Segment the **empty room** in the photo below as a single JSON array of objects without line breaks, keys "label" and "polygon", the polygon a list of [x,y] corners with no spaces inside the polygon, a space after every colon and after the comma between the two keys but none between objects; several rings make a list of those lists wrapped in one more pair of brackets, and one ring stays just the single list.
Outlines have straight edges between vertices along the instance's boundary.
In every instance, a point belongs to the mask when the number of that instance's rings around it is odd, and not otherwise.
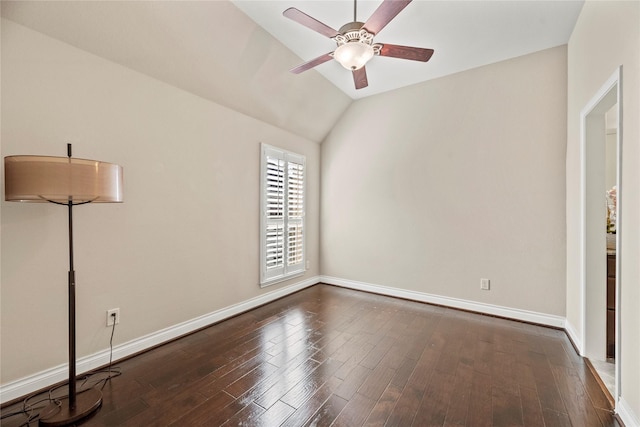
[{"label": "empty room", "polygon": [[1,1],[0,102],[2,170],[0,304],[0,399],[3,426],[192,426],[640,426],[640,1],[233,0],[201,1]]}]

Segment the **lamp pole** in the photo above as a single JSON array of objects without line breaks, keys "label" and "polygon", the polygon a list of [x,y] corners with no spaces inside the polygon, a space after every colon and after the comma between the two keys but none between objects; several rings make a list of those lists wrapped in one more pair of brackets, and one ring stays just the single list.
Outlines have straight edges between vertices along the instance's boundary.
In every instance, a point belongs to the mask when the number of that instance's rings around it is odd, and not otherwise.
[{"label": "lamp pole", "polygon": [[[54,427],[70,425],[90,415],[102,405],[102,396],[99,390],[92,388],[83,392],[79,405],[76,382],[76,306],[73,237],[73,197],[70,195],[66,203],[51,201],[53,203],[67,206],[68,210],[69,267],[68,276],[68,354],[69,358],[68,391],[68,403],[60,405],[53,403],[47,406],[40,414],[39,425],[43,427]],[[72,152],[72,145],[67,143],[67,156],[71,164]],[[85,201],[76,204],[86,204],[92,201]]]},{"label": "lamp pole", "polygon": [[[76,410],[76,397],[77,393],[76,386],[76,330],[75,319],[76,315],[75,311],[75,276],[74,263],[73,240],[73,217],[72,213],[73,201],[69,199],[68,204],[68,222],[69,244],[69,261],[68,284],[68,333],[69,337],[68,341],[69,365],[69,407],[71,411]],[[72,156],[72,148],[71,144],[67,144],[67,154],[70,160]]]}]

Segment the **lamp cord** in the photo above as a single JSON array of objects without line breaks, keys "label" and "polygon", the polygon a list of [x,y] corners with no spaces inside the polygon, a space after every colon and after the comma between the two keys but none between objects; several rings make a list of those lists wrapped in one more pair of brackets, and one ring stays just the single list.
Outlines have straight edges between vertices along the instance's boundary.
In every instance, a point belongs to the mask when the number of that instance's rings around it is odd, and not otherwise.
[{"label": "lamp cord", "polygon": [[114,321],[112,325],[112,329],[109,343],[110,347],[109,365],[108,368],[108,376],[103,385],[101,389],[103,389],[106,384],[107,381],[110,381],[111,377],[112,364],[113,350],[113,339],[115,330],[116,322]]},{"label": "lamp cord", "polygon": [[[39,411],[45,408],[48,403],[57,402],[68,397],[68,394],[54,397],[54,393],[58,390],[68,385],[64,382],[63,384],[53,387],[45,391],[36,392],[25,397],[22,403],[22,408],[8,413],[3,412],[0,418],[1,420],[22,415],[26,417],[21,426],[29,426],[40,417]],[[91,379],[101,374],[107,374],[106,377],[97,379],[89,388],[97,387],[102,382],[101,390],[105,388],[106,383],[122,374],[119,367],[112,366],[113,356],[113,340],[115,329],[115,322],[113,323],[110,336],[109,347],[110,347],[108,367],[92,371],[85,374],[83,381],[80,387],[80,393],[87,389],[83,388],[88,384]],[[29,401],[41,397],[33,403]]]}]

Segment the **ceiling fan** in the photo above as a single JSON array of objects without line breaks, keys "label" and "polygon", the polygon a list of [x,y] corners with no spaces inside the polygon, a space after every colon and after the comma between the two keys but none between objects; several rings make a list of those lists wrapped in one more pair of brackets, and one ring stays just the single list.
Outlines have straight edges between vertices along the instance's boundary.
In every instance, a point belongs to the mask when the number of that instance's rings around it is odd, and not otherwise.
[{"label": "ceiling fan", "polygon": [[368,86],[365,64],[375,55],[426,62],[430,59],[434,51],[429,49],[388,44],[384,43],[373,43],[373,38],[401,11],[413,0],[384,0],[364,24],[356,19],[357,5],[356,0],[354,0],[354,20],[344,25],[338,30],[332,28],[299,10],[293,7],[287,9],[283,12],[284,16],[334,40],[337,45],[335,51],[323,55],[302,64],[290,70],[293,73],[298,74],[335,58],[344,67],[352,71],[356,89],[361,89]]}]

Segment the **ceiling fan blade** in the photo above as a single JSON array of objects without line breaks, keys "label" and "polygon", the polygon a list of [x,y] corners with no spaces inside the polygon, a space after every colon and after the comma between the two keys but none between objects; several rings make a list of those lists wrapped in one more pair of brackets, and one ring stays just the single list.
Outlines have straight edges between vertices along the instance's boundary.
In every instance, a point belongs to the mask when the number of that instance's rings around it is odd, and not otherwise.
[{"label": "ceiling fan blade", "polygon": [[301,73],[323,63],[333,59],[333,51],[311,60],[300,65],[290,70],[291,73],[297,74]]},{"label": "ceiling fan blade", "polygon": [[330,38],[332,38],[339,34],[338,31],[332,28],[299,10],[293,7],[286,9],[283,13],[284,16],[305,26],[310,29],[315,31]]},{"label": "ceiling fan blade", "polygon": [[353,76],[356,89],[360,89],[364,88],[368,86],[368,83],[366,71],[364,65],[362,68],[355,70],[352,71]]},{"label": "ceiling fan blade", "polygon": [[401,11],[413,0],[384,0],[382,4],[376,9],[363,26],[367,31],[375,35],[380,31]]},{"label": "ceiling fan blade", "polygon": [[426,62],[430,59],[434,52],[434,49],[429,49],[403,46],[388,44],[383,44],[380,50],[380,56],[384,56]]}]

